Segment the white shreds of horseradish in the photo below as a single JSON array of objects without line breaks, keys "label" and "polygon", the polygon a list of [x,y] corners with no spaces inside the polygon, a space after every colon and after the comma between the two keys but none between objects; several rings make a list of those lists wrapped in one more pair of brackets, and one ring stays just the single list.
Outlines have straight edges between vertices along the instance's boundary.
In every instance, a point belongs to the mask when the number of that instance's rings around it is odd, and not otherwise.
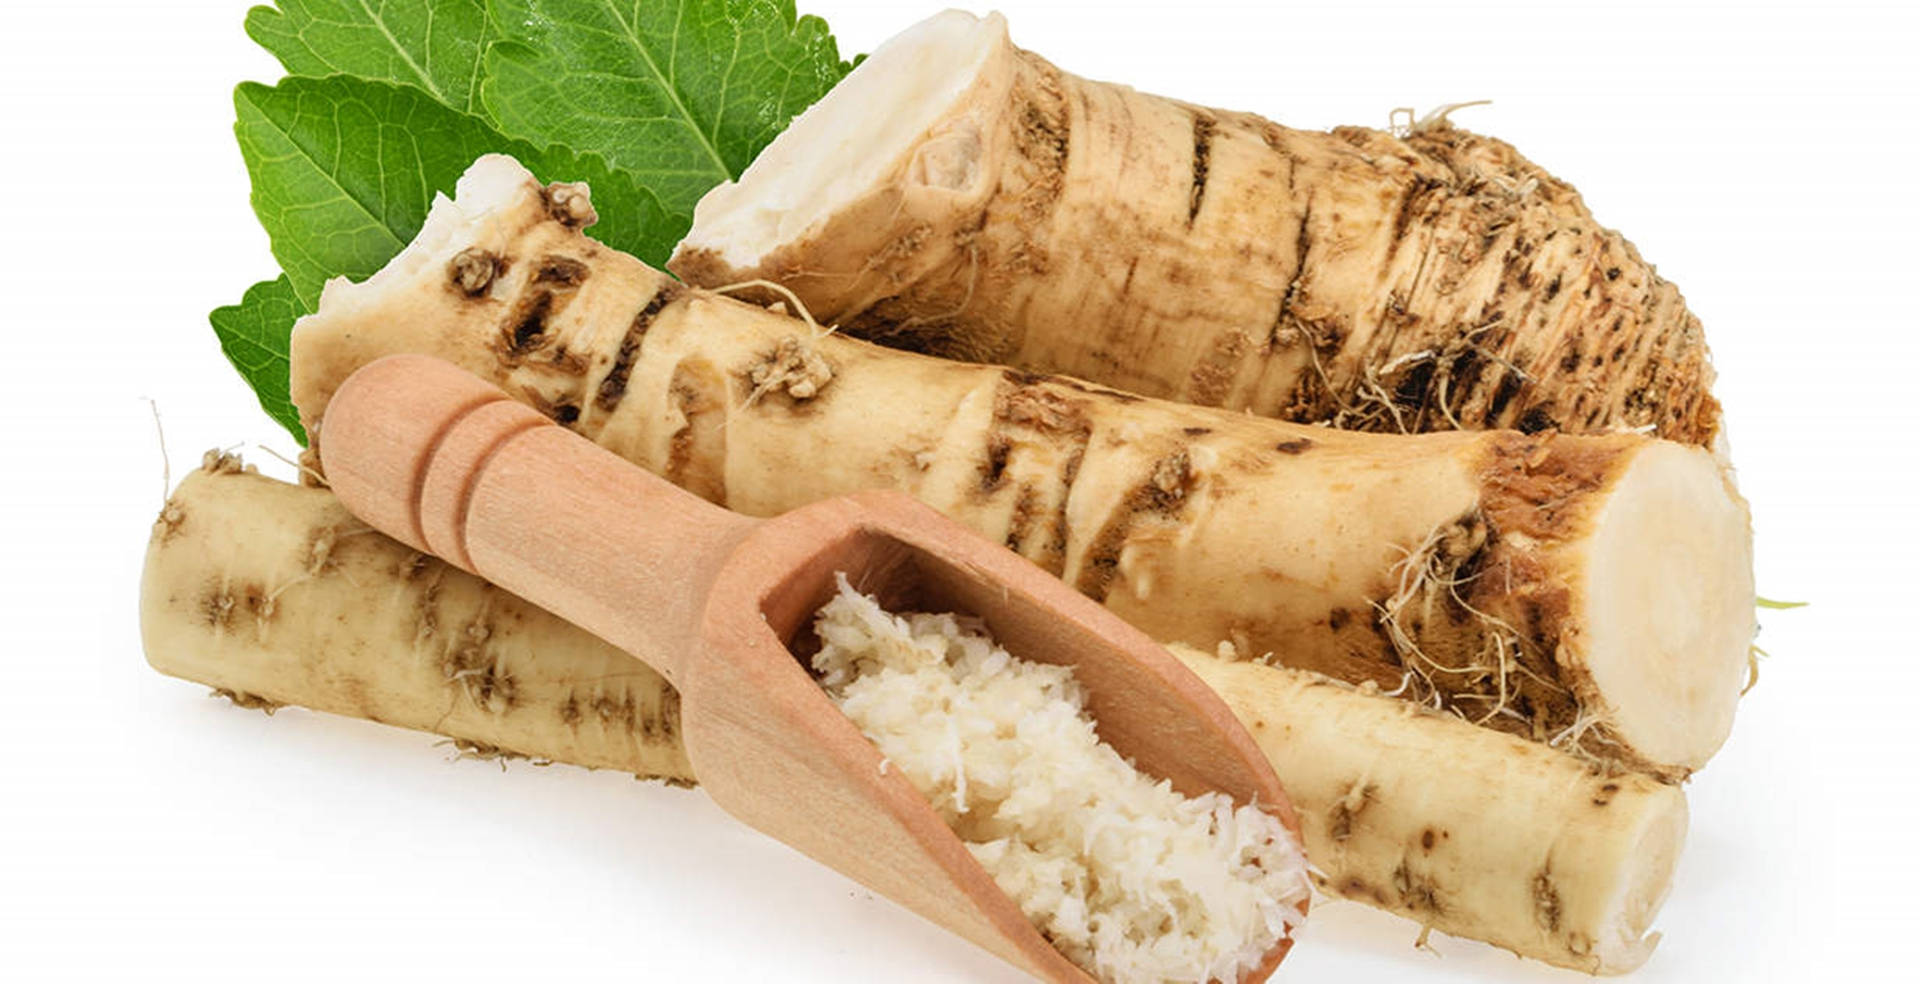
[{"label": "white shreds of horseradish", "polygon": [[811,661],[829,695],[882,752],[888,769],[898,769],[924,794],[1000,886],[1053,945],[1075,963],[1110,984],[1234,981],[1291,931],[1308,891],[1305,860],[1296,842],[1275,817],[1217,792],[1190,798],[1141,773],[1098,737],[1071,669],[1019,659],[993,643],[976,621],[945,614],[892,614],[839,577],[839,594],[819,612],[816,625],[823,647]]}]

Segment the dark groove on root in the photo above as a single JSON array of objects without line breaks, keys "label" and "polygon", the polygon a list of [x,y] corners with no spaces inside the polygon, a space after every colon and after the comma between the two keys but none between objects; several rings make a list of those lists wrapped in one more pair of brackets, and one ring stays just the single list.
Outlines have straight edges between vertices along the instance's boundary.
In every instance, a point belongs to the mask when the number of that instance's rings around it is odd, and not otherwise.
[{"label": "dark groove on root", "polygon": [[668,280],[641,309],[630,323],[622,340],[611,368],[598,387],[594,402],[595,407],[603,412],[613,412],[619,405],[625,394],[633,368],[642,349],[644,338],[652,322],[664,308],[678,297],[683,289],[676,283]]},{"label": "dark groove on root", "polygon": [[1203,203],[1209,174],[1211,146],[1216,123],[1212,117],[1203,113],[1195,113],[1193,121],[1193,146],[1192,173],[1187,222],[1189,229],[1193,226]]},{"label": "dark groove on root", "polygon": [[532,278],[533,283],[547,284],[568,288],[576,287],[590,277],[590,270],[587,264],[572,258],[556,254],[542,257]]},{"label": "dark groove on root", "polygon": [[1137,521],[1143,516],[1154,515],[1177,522],[1183,510],[1194,479],[1188,451],[1181,449],[1159,460],[1146,479],[1129,492],[1091,542],[1075,584],[1076,589],[1096,601],[1104,602],[1118,572],[1119,558]]},{"label": "dark groove on root", "polygon": [[1069,530],[1067,508],[1093,430],[1083,401],[1062,391],[1078,389],[1057,378],[1007,368],[997,389],[979,488],[981,494],[992,495],[1009,482],[1007,470],[1014,452],[1057,458],[1059,466],[1051,479],[1029,474],[1019,480],[1005,544],[1057,576],[1064,568]]},{"label": "dark groove on root", "polygon": [[1016,496],[1007,533],[1004,539],[1004,545],[1018,553],[1021,549],[1034,524],[1038,496],[1036,490],[1030,484],[1022,484]]},{"label": "dark groove on root", "polygon": [[539,344],[546,334],[546,320],[552,311],[554,296],[552,290],[539,290],[523,300],[509,316],[503,338],[503,361],[510,365],[516,363]]},{"label": "dark groove on root", "polygon": [[1288,287],[1282,297],[1269,333],[1268,342],[1269,350],[1284,347],[1286,331],[1291,328],[1296,320],[1293,309],[1305,279],[1309,249],[1311,245],[1310,225],[1312,217],[1311,198],[1303,207],[1295,242],[1295,262]]},{"label": "dark groove on root", "polygon": [[980,490],[988,494],[997,491],[1005,481],[1005,472],[1012,449],[1012,441],[1002,433],[990,432],[986,442],[983,460],[980,467]]}]

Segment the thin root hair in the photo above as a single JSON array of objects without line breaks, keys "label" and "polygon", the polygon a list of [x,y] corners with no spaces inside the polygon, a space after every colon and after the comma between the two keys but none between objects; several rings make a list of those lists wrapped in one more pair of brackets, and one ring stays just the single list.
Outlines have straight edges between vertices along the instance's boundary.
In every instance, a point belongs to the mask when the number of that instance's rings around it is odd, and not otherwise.
[{"label": "thin root hair", "polygon": [[712,293],[726,295],[743,290],[756,288],[768,290],[783,296],[792,307],[792,311],[810,327],[814,338],[824,338],[837,332],[838,324],[823,329],[808,308],[792,290],[781,284],[765,279],[750,279],[707,289]]},{"label": "thin root hair", "polygon": [[151,411],[162,461],[163,473],[162,510],[166,509],[172,490],[170,458],[160,412],[156,400],[152,398],[147,398]]},{"label": "thin root hair", "polygon": [[322,473],[297,460],[289,458],[280,452],[263,444],[256,444],[255,448],[275,459],[296,469],[298,473],[310,479],[320,488],[330,488],[330,484]]}]

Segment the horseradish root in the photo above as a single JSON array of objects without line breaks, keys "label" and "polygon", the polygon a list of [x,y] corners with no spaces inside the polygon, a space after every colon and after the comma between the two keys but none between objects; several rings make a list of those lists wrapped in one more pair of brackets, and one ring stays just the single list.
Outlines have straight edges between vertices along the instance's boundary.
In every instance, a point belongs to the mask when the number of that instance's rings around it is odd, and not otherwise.
[{"label": "horseradish root", "polygon": [[[513,597],[361,526],[324,490],[294,486],[239,470],[229,458],[183,480],[154,529],[141,599],[147,659],[162,672],[207,685],[253,706],[292,704],[436,732],[475,750],[686,781],[693,777],[678,741],[676,695],[656,674],[593,637]],[[1251,662],[1228,662],[1176,645],[1173,650],[1221,694],[1275,765],[1299,814],[1307,857],[1322,874],[1322,890],[1550,963],[1601,973],[1630,970],[1651,951],[1655,938],[1644,935],[1664,894],[1687,821],[1681,791],[1638,775],[1604,776],[1563,754],[1302,672]]]},{"label": "horseradish root", "polygon": [[246,471],[231,457],[210,455],[207,466],[183,479],[153,529],[141,590],[142,635],[147,660],[159,672],[205,684],[242,702],[295,705],[441,734],[474,751],[557,761],[675,780],[692,778],[679,738],[679,697],[657,674],[631,656],[518,597],[375,532],[354,517],[326,490],[293,486]]},{"label": "horseradish root", "polygon": [[1708,451],[1630,434],[1584,437],[1504,431],[1397,436],[1343,432],[1140,398],[1075,381],[913,355],[832,336],[784,315],[682,285],[553,218],[541,185],[509,158],[479,160],[403,253],[362,285],[335,280],[292,335],[293,397],[310,432],[321,433],[331,391],[356,368],[383,355],[418,351],[465,367],[611,450],[711,500],[748,515],[772,515],[836,494],[877,487],[901,488],[1036,562],[1157,638],[1211,649],[1221,642],[1355,682],[1370,681],[1456,711],[1476,721],[1675,779],[1702,765],[1725,739],[1746,670],[1754,616],[1747,509]]},{"label": "horseradish root", "polygon": [[1099,738],[1071,668],[1021,660],[993,643],[980,627],[950,615],[892,614],[851,588],[842,574],[839,591],[815,619],[822,646],[810,661],[831,698],[935,808],[973,854],[1055,948],[1099,979],[1116,984],[1158,984],[1163,981],[1236,982],[1293,931],[1309,893],[1306,865],[1298,843],[1278,818],[1217,792],[1189,798],[1141,773]]},{"label": "horseradish root", "polygon": [[1214,657],[1177,644],[1170,649],[1223,697],[1273,763],[1301,817],[1302,830],[1321,890],[1397,913],[1444,932],[1486,941],[1536,959],[1592,973],[1621,973],[1643,964],[1660,938],[1647,932],[1668,890],[1687,827],[1686,799],[1678,789],[1642,775],[1610,775],[1584,768],[1569,757],[1512,736],[1490,734],[1451,717],[1412,709],[1399,700],[1363,693],[1323,676]]},{"label": "horseradish root", "polygon": [[670,268],[703,287],[766,279],[788,286],[822,322],[889,345],[1032,371],[1065,373],[1150,396],[1352,429],[1396,432],[1506,428],[1573,433],[1643,430],[1684,443],[1714,447],[1721,423],[1702,329],[1677,292],[1621,236],[1595,223],[1576,191],[1497,141],[1451,127],[1441,112],[1397,135],[1353,126],[1313,133],[1078,78],[1009,43],[1003,19],[946,11],[892,39],[784,132],[736,182],[708,192]]}]

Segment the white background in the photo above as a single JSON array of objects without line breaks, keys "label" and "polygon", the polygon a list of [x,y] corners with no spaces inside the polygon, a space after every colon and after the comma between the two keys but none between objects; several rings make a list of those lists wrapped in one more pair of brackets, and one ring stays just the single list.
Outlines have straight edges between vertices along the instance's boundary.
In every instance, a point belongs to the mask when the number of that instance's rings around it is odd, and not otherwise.
[{"label": "white background", "polygon": [[[165,474],[149,398],[158,402],[176,478],[209,446],[291,448],[222,359],[204,314],[274,272],[230,130],[232,85],[280,73],[240,30],[245,3],[6,4],[0,19],[0,217],[0,755],[0,979],[1015,981],[1001,964],[721,816],[701,795],[579,770],[455,761],[428,736],[289,709],[269,720],[145,668],[135,625],[137,574]],[[1690,787],[1693,833],[1660,925],[1667,938],[1639,981],[1908,980],[1920,918],[1915,736],[1920,704],[1912,615],[1920,550],[1914,481],[1920,341],[1916,339],[1916,17],[1901,5],[1557,6],[1006,2],[1016,41],[1076,72],[1309,127],[1386,123],[1391,108],[1492,98],[1455,121],[1505,138],[1567,180],[1682,288],[1710,334],[1744,489],[1753,503],[1761,592],[1814,605],[1763,616],[1764,671],[1724,752]],[[1438,956],[1413,949],[1413,925],[1341,902],[1321,907],[1279,980],[1552,982],[1577,979],[1466,941],[1436,938]],[[868,49],[933,6],[810,0],[850,53]]]}]

